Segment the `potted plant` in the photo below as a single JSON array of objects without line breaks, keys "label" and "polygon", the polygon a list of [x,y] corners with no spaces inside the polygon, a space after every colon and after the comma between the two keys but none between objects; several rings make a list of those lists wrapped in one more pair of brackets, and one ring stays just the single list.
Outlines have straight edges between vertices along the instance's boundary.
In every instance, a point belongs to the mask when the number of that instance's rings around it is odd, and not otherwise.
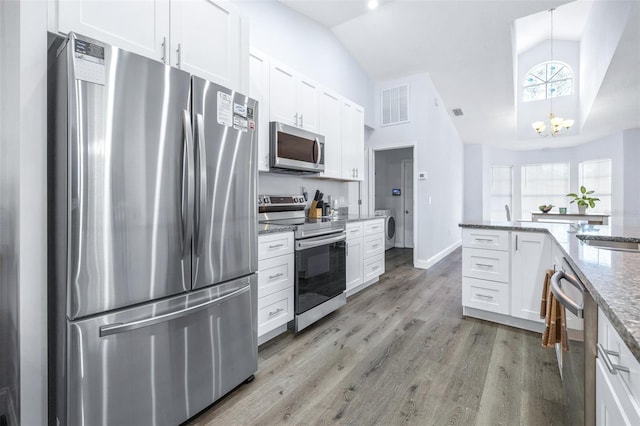
[{"label": "potted plant", "polygon": [[585,214],[587,207],[595,208],[595,202],[601,199],[594,197],[589,196],[596,191],[591,190],[587,190],[585,186],[580,186],[580,194],[572,193],[567,194],[568,197],[573,197],[573,200],[569,203],[577,203],[579,212],[581,214]]}]

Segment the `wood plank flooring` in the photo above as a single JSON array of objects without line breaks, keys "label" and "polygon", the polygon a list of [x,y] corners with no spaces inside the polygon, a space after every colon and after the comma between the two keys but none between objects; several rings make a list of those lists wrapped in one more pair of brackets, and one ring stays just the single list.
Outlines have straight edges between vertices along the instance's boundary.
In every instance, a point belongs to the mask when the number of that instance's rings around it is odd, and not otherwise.
[{"label": "wood plank flooring", "polygon": [[259,369],[253,382],[241,386],[191,421],[189,425],[281,425],[285,424],[422,425],[541,425],[562,424],[563,409],[561,383],[554,351],[541,348],[540,335],[462,316],[461,299],[461,249],[457,250],[427,271],[412,268],[412,249],[392,249],[386,253],[386,271],[379,283],[350,298],[347,305],[297,335],[287,333],[259,347]]}]

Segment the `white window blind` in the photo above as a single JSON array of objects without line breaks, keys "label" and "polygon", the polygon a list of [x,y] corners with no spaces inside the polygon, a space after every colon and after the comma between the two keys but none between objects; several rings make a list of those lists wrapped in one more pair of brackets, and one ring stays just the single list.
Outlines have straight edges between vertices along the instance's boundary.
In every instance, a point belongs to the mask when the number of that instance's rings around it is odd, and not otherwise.
[{"label": "white window blind", "polygon": [[512,201],[512,166],[491,166],[490,171],[490,221],[506,221],[507,219],[505,205],[508,205],[510,210],[512,213],[511,219],[513,220]]},{"label": "white window blind", "polygon": [[404,85],[393,88],[382,90],[382,125],[389,125],[403,123],[408,121],[408,85]]},{"label": "white window blind", "polygon": [[[545,204],[545,205],[552,204],[558,207],[568,206],[570,200],[565,196],[569,191],[569,163],[547,163],[549,164],[525,165],[521,167],[521,219],[526,220],[531,220],[531,211],[539,211],[538,206]],[[553,211],[557,211],[556,207]]]},{"label": "white window blind", "polygon": [[[579,186],[585,186],[587,190],[594,190],[592,197],[600,198],[600,201],[597,201],[593,212],[607,213],[611,213],[612,194],[611,193],[611,173],[612,175],[611,159],[602,159],[600,160],[595,160],[582,162],[578,164],[578,172]],[[571,192],[579,191],[579,189],[572,190]]]}]

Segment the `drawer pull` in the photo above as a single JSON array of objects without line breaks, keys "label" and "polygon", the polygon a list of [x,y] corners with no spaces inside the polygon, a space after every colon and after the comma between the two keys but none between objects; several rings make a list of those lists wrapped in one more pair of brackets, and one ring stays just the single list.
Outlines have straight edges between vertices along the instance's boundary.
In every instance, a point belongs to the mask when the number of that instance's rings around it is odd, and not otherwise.
[{"label": "drawer pull", "polygon": [[377,229],[380,227],[378,226],[372,226],[371,229]]},{"label": "drawer pull", "polygon": [[488,238],[476,238],[474,239],[478,242],[492,242],[495,240]]},{"label": "drawer pull", "polygon": [[372,270],[375,271],[375,270],[379,269],[379,266],[377,265],[375,266],[373,266]]},{"label": "drawer pull", "polygon": [[481,294],[477,293],[479,294],[476,294],[476,296],[482,298],[492,300],[494,299],[494,297],[490,295]]},{"label": "drawer pull", "polygon": [[286,244],[281,243],[277,244],[269,245],[269,249],[273,249],[282,247]]},{"label": "drawer pull", "polygon": [[269,313],[269,317],[275,316],[276,315],[285,310],[283,309],[285,308],[279,308],[274,311],[270,311]]},{"label": "drawer pull", "polygon": [[370,247],[375,248],[379,247],[379,244],[375,244]]},{"label": "drawer pull", "polygon": [[619,358],[620,354],[617,352],[605,349],[600,342],[597,345],[597,351],[610,373],[613,375],[617,374],[617,371],[621,371],[626,373],[630,373],[630,371],[627,367],[613,363],[609,357],[609,355],[614,356]]},{"label": "drawer pull", "polygon": [[283,273],[276,273],[278,274],[271,275],[269,276],[269,280],[272,280],[280,277],[284,275]]},{"label": "drawer pull", "polygon": [[494,265],[488,264],[476,263],[476,266],[490,268],[494,268]]}]

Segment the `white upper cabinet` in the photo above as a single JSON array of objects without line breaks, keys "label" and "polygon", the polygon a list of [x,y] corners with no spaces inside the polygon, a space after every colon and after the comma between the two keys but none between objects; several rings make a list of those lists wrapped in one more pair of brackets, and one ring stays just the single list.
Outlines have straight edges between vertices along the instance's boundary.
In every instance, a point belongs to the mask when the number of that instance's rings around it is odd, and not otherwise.
[{"label": "white upper cabinet", "polygon": [[235,90],[240,90],[241,62],[241,37],[240,15],[237,9],[230,1],[218,0],[198,0],[180,1],[173,0],[170,5],[171,15],[171,65],[187,71],[203,78]]},{"label": "white upper cabinet", "polygon": [[342,122],[341,126],[342,146],[342,177],[346,179],[363,181],[364,177],[364,109],[351,101],[345,100],[342,106]]},{"label": "white upper cabinet", "polygon": [[332,178],[340,178],[342,174],[342,156],[341,133],[341,99],[338,95],[324,89],[319,96],[318,132],[325,137],[325,145],[324,149],[325,159],[325,167],[324,176]]},{"label": "white upper cabinet", "polygon": [[130,1],[96,0],[51,0],[49,30],[66,34],[72,31],[190,72],[198,76],[234,90],[242,90],[248,47],[239,12],[232,2],[223,0],[144,0]]},{"label": "white upper cabinet", "polygon": [[282,64],[272,61],[270,71],[270,121],[278,121],[293,126],[314,132],[318,132],[318,85]]},{"label": "white upper cabinet", "polygon": [[249,57],[249,96],[258,101],[258,115],[258,171],[269,171],[269,98],[269,61],[267,56],[257,50],[251,49]]},{"label": "white upper cabinet", "polygon": [[72,31],[101,41],[115,45],[123,49],[148,57],[162,61],[168,62],[170,23],[170,6],[168,0],[149,0],[132,2],[105,0],[81,0],[75,1],[61,0],[57,2],[58,31],[65,34]]}]

